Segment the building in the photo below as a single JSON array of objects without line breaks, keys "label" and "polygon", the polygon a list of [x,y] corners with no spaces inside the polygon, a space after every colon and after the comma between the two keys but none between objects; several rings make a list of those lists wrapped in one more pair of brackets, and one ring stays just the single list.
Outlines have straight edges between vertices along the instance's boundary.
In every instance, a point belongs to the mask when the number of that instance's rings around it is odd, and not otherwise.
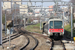
[{"label": "building", "polygon": [[30,1],[26,4],[29,6],[32,6],[32,4],[31,0],[28,0]]},{"label": "building", "polygon": [[[15,2],[20,5],[21,5],[21,2]],[[2,0],[5,1],[12,1],[10,0]],[[20,0],[12,0],[15,1],[22,1]],[[5,2],[3,3],[7,3],[9,2]]]},{"label": "building", "polygon": [[14,3],[12,7],[12,13],[15,15],[19,15],[20,13],[19,14],[20,10],[19,9],[20,5],[15,3]]},{"label": "building", "polygon": [[49,8],[49,11],[53,11],[53,5],[49,6],[50,10]]},{"label": "building", "polygon": [[[16,2],[16,4],[22,5],[22,3],[20,2]],[[12,0],[15,1],[22,1],[20,0]]]},{"label": "building", "polygon": [[[11,2],[3,2],[3,10],[11,8]],[[17,2],[15,3],[21,5],[21,2]],[[12,1],[10,0],[2,0],[5,1]],[[22,1],[20,0],[12,0],[15,1]],[[14,4],[13,2],[12,5]]]},{"label": "building", "polygon": [[[27,14],[28,10],[29,9],[18,9],[21,8],[27,8],[27,5],[22,5],[21,2],[16,2],[12,3],[12,8],[15,13],[15,9],[18,10],[16,13],[19,13],[20,10],[20,14]],[[4,2],[3,5],[3,10],[8,9],[11,9],[11,2]],[[22,1],[20,0],[12,0],[15,1]],[[10,0],[3,0],[6,1],[12,1]],[[29,5],[30,5],[30,4],[29,3]],[[10,11],[11,11],[12,10],[10,10]],[[22,13],[22,11],[23,11],[23,12]],[[25,11],[25,12],[24,13],[24,11]]]},{"label": "building", "polygon": [[3,5],[3,10],[11,8],[11,3],[9,2],[4,2]]},{"label": "building", "polygon": [[[20,14],[27,14],[28,13],[28,9],[20,9]],[[21,5],[20,8],[27,8],[27,5]]]},{"label": "building", "polygon": [[68,7],[63,7],[62,10],[63,8],[64,12],[68,11]]}]

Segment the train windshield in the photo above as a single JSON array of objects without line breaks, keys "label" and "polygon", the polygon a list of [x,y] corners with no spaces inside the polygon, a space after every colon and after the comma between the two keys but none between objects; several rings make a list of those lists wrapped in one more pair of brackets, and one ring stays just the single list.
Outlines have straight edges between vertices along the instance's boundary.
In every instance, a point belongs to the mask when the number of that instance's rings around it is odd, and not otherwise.
[{"label": "train windshield", "polygon": [[54,27],[55,29],[60,28],[62,28],[62,21],[54,21]]},{"label": "train windshield", "polygon": [[62,27],[62,21],[50,21],[50,27],[51,29],[55,28],[53,29],[59,29],[57,28],[61,29]]}]

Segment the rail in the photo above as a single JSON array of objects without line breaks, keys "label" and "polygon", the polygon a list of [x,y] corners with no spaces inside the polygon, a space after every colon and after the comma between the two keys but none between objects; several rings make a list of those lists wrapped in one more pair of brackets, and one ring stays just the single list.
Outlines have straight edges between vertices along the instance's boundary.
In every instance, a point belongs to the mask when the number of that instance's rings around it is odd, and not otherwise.
[{"label": "rail", "polygon": [[[58,46],[62,45],[63,49],[64,50],[66,50],[64,43],[60,40],[59,39],[58,43],[59,44],[59,42],[62,44],[59,45],[56,45]],[[56,47],[54,47],[55,43],[53,39],[52,42],[50,50],[54,50],[52,49]],[[61,47],[60,46],[60,48],[61,48]]]}]

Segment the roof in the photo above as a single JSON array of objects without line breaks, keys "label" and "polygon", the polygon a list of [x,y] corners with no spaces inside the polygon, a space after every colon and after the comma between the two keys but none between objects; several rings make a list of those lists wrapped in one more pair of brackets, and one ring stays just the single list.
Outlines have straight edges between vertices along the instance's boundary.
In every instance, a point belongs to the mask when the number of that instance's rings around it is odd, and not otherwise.
[{"label": "roof", "polygon": [[50,21],[58,20],[62,21],[62,19],[50,19]]},{"label": "roof", "polygon": [[47,22],[54,21],[63,21],[63,19],[51,19]]}]

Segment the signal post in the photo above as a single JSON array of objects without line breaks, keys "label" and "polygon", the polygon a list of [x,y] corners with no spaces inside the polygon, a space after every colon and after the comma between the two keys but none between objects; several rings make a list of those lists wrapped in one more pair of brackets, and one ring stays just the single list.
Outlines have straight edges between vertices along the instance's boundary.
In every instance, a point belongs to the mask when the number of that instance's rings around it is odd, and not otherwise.
[{"label": "signal post", "polygon": [[2,46],[2,0],[0,0],[0,46]]}]

